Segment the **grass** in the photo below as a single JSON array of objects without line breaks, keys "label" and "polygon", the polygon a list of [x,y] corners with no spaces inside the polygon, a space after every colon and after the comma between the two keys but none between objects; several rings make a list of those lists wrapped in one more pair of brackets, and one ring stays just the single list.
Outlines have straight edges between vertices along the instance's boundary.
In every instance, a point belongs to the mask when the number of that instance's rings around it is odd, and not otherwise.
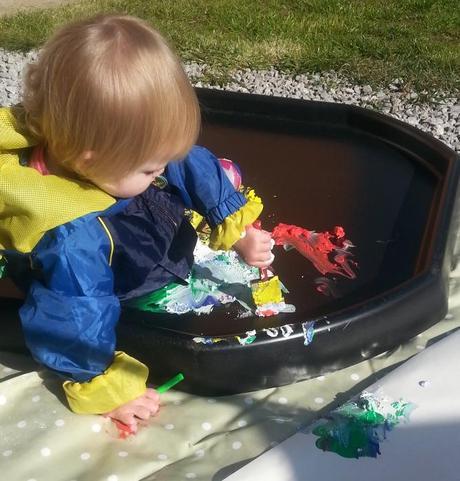
[{"label": "grass", "polygon": [[0,17],[0,47],[24,51],[40,46],[56,27],[70,20],[87,16],[99,12],[123,12],[144,18],[161,31],[170,41],[184,60],[192,60],[208,64],[213,75],[222,79],[234,68],[266,68],[271,66],[289,73],[318,72],[332,70],[342,73],[355,82],[376,87],[385,85],[395,78],[403,79],[407,88],[418,90],[458,90],[460,74],[460,11],[457,0],[181,0],[85,0],[73,4],[45,10],[24,11],[11,16]]}]

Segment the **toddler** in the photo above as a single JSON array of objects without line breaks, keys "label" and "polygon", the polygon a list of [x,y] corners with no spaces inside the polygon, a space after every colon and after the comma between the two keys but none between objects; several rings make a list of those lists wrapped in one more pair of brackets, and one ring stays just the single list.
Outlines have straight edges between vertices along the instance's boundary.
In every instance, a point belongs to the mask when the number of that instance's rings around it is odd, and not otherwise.
[{"label": "toddler", "polygon": [[272,260],[270,234],[252,227],[262,208],[260,202],[246,198],[232,186],[215,156],[203,147],[194,146],[200,129],[200,116],[197,98],[178,59],[158,32],[139,19],[127,16],[103,15],[63,27],[48,41],[35,64],[29,66],[25,81],[23,103],[11,109],[0,109],[0,252],[6,274],[25,295],[20,316],[27,345],[35,359],[66,379],[63,385],[70,407],[74,412],[105,414],[136,429],[138,421],[154,415],[159,407],[158,394],[146,386],[148,368],[125,353],[116,351],[115,330],[122,304],[174,282],[184,283],[192,265],[196,233],[184,215],[184,208],[190,208],[204,216],[211,228],[211,247],[215,249],[235,249],[246,262],[257,267],[267,267]]}]

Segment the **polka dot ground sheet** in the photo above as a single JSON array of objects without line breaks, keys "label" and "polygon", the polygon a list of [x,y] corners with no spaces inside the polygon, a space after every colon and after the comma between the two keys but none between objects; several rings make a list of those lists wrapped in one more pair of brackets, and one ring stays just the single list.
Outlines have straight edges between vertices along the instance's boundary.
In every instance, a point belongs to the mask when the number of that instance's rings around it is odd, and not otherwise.
[{"label": "polka dot ground sheet", "polygon": [[220,481],[246,463],[345,401],[424,348],[460,328],[460,265],[451,274],[449,312],[445,319],[405,344],[369,360],[339,371],[292,385],[243,394],[217,398],[207,398],[171,391],[162,395],[162,407],[158,416],[141,428],[137,434],[126,439],[119,439],[113,424],[102,416],[78,415],[69,412],[62,395],[61,381],[50,372],[41,370],[27,357],[0,352],[0,479],[11,481],[162,481],[198,480]]}]

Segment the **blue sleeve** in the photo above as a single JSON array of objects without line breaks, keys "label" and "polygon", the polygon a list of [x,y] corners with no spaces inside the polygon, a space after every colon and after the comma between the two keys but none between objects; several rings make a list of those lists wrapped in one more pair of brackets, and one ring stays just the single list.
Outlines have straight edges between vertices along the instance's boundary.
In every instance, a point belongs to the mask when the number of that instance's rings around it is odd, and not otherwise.
[{"label": "blue sleeve", "polygon": [[33,281],[24,304],[19,311],[27,346],[36,360],[67,378],[79,382],[85,382],[100,374],[112,363],[116,343],[115,328],[120,312],[119,302],[113,291],[113,276],[108,260],[110,245],[98,221],[94,219],[89,228],[78,228],[83,221],[78,220],[60,227],[45,235],[33,252],[33,263],[40,267],[41,279]]},{"label": "blue sleeve", "polygon": [[175,187],[179,190],[186,207],[193,209],[205,217],[212,228],[223,222],[225,218],[237,211],[248,202],[243,194],[235,190],[232,184],[221,167],[218,159],[206,147],[194,146],[186,158],[181,161],[168,164],[165,175],[170,185]]}]

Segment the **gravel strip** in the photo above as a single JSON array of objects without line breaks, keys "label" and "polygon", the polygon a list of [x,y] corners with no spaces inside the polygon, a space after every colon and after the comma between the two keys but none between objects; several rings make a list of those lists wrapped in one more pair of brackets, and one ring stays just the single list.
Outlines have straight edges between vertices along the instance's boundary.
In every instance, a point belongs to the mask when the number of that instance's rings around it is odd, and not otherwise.
[{"label": "gravel strip", "polygon": [[[426,97],[426,92],[417,92],[406,89],[401,79],[396,79],[386,87],[376,90],[367,85],[354,85],[344,77],[333,71],[292,76],[281,73],[275,69],[255,71],[248,69],[235,71],[230,82],[224,86],[212,85],[204,82],[203,77],[207,72],[206,64],[188,63],[185,68],[194,85],[234,91],[321,101],[336,102],[356,105],[376,110],[397,118],[431,134],[458,152],[460,152],[460,111],[459,92],[450,93],[438,92],[427,101],[420,101],[420,96]],[[8,52],[0,48],[0,105],[5,106],[19,102],[21,73],[26,63],[36,58],[36,51],[25,54]]]}]

